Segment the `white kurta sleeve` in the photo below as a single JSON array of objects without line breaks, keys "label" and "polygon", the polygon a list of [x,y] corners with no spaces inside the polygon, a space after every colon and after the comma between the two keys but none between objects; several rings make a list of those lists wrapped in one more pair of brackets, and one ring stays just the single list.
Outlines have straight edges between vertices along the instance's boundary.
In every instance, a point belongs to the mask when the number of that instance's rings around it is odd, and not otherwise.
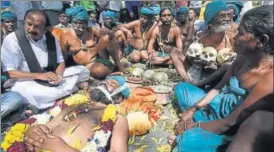
[{"label": "white kurta sleeve", "polygon": [[1,48],[1,58],[3,71],[5,71],[18,70],[20,65],[22,61],[22,58],[21,58],[19,45],[17,39],[15,35],[15,33],[11,33],[5,37]]},{"label": "white kurta sleeve", "polygon": [[62,53],[60,43],[55,39],[56,48],[57,54],[57,63],[61,63],[64,62],[63,54]]}]

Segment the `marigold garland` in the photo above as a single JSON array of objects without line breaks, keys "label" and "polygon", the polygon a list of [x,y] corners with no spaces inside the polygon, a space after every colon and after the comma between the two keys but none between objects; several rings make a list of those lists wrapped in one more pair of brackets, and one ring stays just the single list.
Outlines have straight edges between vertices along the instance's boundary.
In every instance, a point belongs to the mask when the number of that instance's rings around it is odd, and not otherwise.
[{"label": "marigold garland", "polygon": [[29,128],[30,125],[26,124],[18,123],[17,124],[10,128],[10,129],[6,134],[2,143],[1,146],[6,152],[10,146],[16,142],[22,142],[23,140],[25,131]]}]

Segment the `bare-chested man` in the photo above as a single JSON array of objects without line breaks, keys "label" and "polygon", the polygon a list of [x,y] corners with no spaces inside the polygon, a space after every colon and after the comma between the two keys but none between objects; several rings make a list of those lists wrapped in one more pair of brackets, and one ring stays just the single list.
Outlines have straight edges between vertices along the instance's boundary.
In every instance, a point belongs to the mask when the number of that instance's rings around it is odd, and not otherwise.
[{"label": "bare-chested man", "polygon": [[[207,25],[207,29],[201,34],[198,42],[202,44],[204,48],[205,47],[213,47],[217,52],[225,48],[230,48],[231,50],[234,43],[233,37],[235,33],[229,33],[228,31],[230,28],[231,19],[229,14],[227,11],[227,7],[224,1],[215,1],[208,4],[205,11],[205,22]],[[200,60],[200,54],[196,57],[193,59],[189,59],[182,53],[176,50],[172,50],[171,57],[177,71],[183,80],[186,81],[190,82],[190,79],[187,73],[188,68],[187,66],[192,64],[197,64],[196,60]],[[205,75],[209,76],[207,71],[206,73],[203,66],[202,69],[202,76],[196,80],[194,81],[200,81],[203,77]],[[211,71],[208,73],[212,73],[212,69]]]},{"label": "bare-chested man", "polygon": [[[127,119],[123,116],[117,113],[117,120],[112,124],[108,123],[108,128],[102,127],[101,131],[110,131],[111,133],[110,139],[105,139],[106,134],[99,136],[94,136],[95,131],[93,129],[101,123],[103,112],[107,105],[114,103],[120,103],[122,100],[127,98],[129,94],[129,89],[127,88],[121,89],[123,81],[125,85],[125,80],[121,81],[123,78],[116,76],[107,77],[106,83],[105,83],[90,91],[89,95],[91,103],[87,104],[83,104],[70,106],[63,110],[60,114],[45,125],[34,125],[26,132],[25,136],[25,140],[30,150],[35,148],[36,151],[40,149],[46,150],[50,150],[52,152],[77,152],[79,151],[70,146],[77,144],[80,141],[78,148],[82,151],[89,152],[93,152],[92,147],[89,149],[86,148],[87,143],[92,139],[97,138],[101,143],[98,145],[91,145],[96,146],[102,150],[108,151],[108,144],[104,146],[104,142],[110,141],[110,152],[127,152],[128,128],[128,124]],[[67,132],[73,128],[74,127],[76,128],[69,134]],[[112,94],[116,91],[116,95],[110,96],[106,94]],[[99,151],[97,148],[95,151]],[[74,117],[72,116],[77,115]]]},{"label": "bare-chested man", "polygon": [[179,26],[181,30],[182,40],[184,48],[183,48],[184,50],[188,48],[188,47],[193,41],[195,31],[194,30],[194,26],[193,21],[189,21],[188,19],[189,13],[189,9],[187,7],[181,6],[183,7],[179,7],[176,12],[176,20],[177,26]]},{"label": "bare-chested man", "polygon": [[142,7],[140,11],[141,15],[140,14],[140,19],[126,24],[123,24],[119,25],[119,29],[126,33],[127,39],[128,41],[132,46],[135,50],[134,51],[132,50],[128,51],[130,54],[129,58],[131,62],[132,62],[136,63],[141,61],[146,56],[147,52],[147,50],[146,52],[148,42],[151,36],[152,31],[156,26],[157,24],[154,19],[155,19],[155,11],[151,8]]},{"label": "bare-chested man", "polygon": [[[167,8],[165,8],[161,10],[160,15],[160,20],[162,24],[161,24],[154,29],[151,36],[148,46],[148,52],[145,57],[146,61],[147,59],[152,64],[172,64],[169,54],[171,50],[172,49],[166,49],[166,47],[174,47],[181,51],[182,51],[182,40],[179,27],[173,24],[172,25],[173,17],[171,10]],[[157,46],[155,48],[154,45],[156,41]],[[162,46],[165,45],[165,47]]]},{"label": "bare-chested man", "polygon": [[[177,126],[177,131],[179,134],[184,131],[183,135],[179,135],[178,150],[199,151],[199,147],[209,147],[210,143],[210,151],[216,151],[221,145],[225,144],[226,135],[231,136],[229,129],[236,128],[240,113],[244,110],[250,108],[256,104],[260,104],[262,98],[268,95],[273,95],[273,56],[274,52],[273,37],[273,6],[262,6],[249,10],[242,18],[238,29],[239,31],[235,39],[235,50],[238,54],[237,58],[231,66],[223,78],[216,87],[207,93],[207,94],[200,89],[187,83],[181,84],[180,88],[182,89],[180,94],[179,91],[177,95],[181,94],[181,105],[185,104],[189,104],[188,110],[184,111],[182,115],[182,119]],[[195,123],[187,122],[187,120],[191,120],[194,118]],[[206,109],[211,109],[208,113],[202,112]],[[245,150],[250,151],[247,148],[242,145]],[[236,84],[234,80],[239,80]],[[195,138],[191,138],[190,136],[195,136]],[[268,124],[260,124],[264,126]],[[224,86],[229,87],[229,89],[224,87]],[[185,96],[189,93],[190,96]]]},{"label": "bare-chested man", "polygon": [[125,48],[126,50],[128,47],[128,45],[126,37],[123,31],[119,30],[117,26],[119,23],[116,21],[115,16],[115,12],[111,11],[104,11],[103,13],[104,27],[108,29],[108,30],[112,30],[115,34],[115,39],[118,41],[119,45],[119,57],[121,58],[124,53],[124,52],[121,50]]},{"label": "bare-chested man", "polygon": [[[122,65],[119,60],[118,51],[118,46],[114,40],[114,34],[108,31],[108,35],[101,35],[107,33],[103,33],[100,29],[94,27],[88,28],[88,15],[86,10],[81,7],[75,7],[67,10],[67,15],[72,17],[72,22],[73,28],[64,29],[60,37],[60,41],[65,60],[67,65],[77,64],[84,65],[90,70],[91,76],[97,79],[101,79],[112,72],[117,68],[118,70],[123,71]],[[113,60],[116,65],[116,68],[110,60],[109,62],[109,56],[111,56]]]}]

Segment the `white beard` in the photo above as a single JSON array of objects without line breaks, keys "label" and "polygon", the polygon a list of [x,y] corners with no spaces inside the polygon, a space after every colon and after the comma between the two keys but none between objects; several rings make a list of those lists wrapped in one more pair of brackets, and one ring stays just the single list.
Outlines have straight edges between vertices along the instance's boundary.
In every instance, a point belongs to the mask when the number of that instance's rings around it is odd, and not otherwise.
[{"label": "white beard", "polygon": [[212,30],[217,33],[226,31],[227,30],[232,26],[229,24],[225,24],[227,25],[221,25],[217,27],[212,27]]}]

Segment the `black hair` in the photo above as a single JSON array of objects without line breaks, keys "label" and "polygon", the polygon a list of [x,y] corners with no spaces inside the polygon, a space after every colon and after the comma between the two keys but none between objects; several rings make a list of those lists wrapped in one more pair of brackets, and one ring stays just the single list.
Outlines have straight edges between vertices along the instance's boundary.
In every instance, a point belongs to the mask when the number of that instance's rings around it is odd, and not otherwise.
[{"label": "black hair", "polygon": [[260,6],[252,9],[246,12],[242,18],[240,24],[243,25],[244,29],[248,32],[254,35],[255,37],[260,38],[264,34],[268,35],[269,39],[269,41],[268,43],[265,51],[266,51],[272,55],[274,55],[274,44],[273,22],[273,5],[270,5],[266,6]]},{"label": "black hair", "polygon": [[193,10],[195,14],[195,17],[199,17],[200,13],[199,9],[193,8],[189,8],[189,12],[191,10]]},{"label": "black hair", "polygon": [[88,11],[88,15],[90,16],[91,14],[95,14],[97,17],[97,11],[93,10],[92,11]]},{"label": "black hair", "polygon": [[31,9],[29,10],[25,13],[24,20],[26,20],[26,17],[30,14],[39,14],[43,16],[44,16],[45,20],[46,20],[45,27],[46,28],[52,27],[51,26],[51,24],[48,16],[43,10],[35,9]]},{"label": "black hair", "polygon": [[107,105],[107,104],[111,104],[112,102],[109,100],[107,98],[103,92],[101,90],[97,89],[94,89],[90,91],[89,94],[91,101],[100,102]]},{"label": "black hair", "polygon": [[162,14],[165,10],[169,10],[170,11],[172,16],[174,17],[173,11],[169,8],[162,8],[159,15],[160,15],[161,18]]},{"label": "black hair", "polygon": [[[91,101],[98,102],[108,105],[108,104],[112,104],[112,100],[111,102],[102,91],[98,89],[94,89],[90,91],[89,94]],[[112,97],[113,100],[116,101],[121,97],[121,94],[120,93],[113,96]]]},{"label": "black hair", "polygon": [[66,12],[62,10],[61,10],[58,15],[65,14],[66,14]]}]

